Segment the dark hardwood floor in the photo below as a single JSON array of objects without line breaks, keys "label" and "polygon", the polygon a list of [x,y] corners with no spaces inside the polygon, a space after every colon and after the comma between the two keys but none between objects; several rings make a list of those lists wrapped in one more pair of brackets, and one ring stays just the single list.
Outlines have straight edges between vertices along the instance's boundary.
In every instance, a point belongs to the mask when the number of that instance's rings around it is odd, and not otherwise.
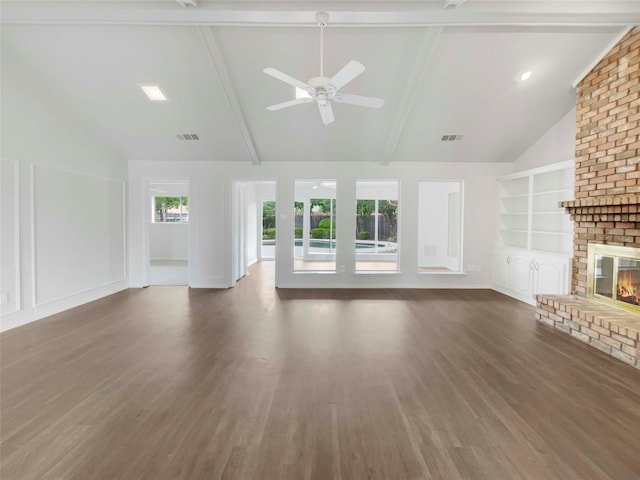
[{"label": "dark hardwood floor", "polygon": [[2,368],[1,478],[5,480],[84,479],[438,479],[630,480],[640,478],[640,371],[534,321],[534,309],[490,290],[274,290],[272,263],[253,265],[249,275],[231,290],[190,290],[184,287],[155,287],[129,290],[0,335]]}]

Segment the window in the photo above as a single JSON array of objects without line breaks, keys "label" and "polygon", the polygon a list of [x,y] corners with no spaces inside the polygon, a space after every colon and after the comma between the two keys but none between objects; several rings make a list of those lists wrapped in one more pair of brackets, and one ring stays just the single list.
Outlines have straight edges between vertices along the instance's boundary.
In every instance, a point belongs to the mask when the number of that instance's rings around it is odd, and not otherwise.
[{"label": "window", "polygon": [[296,180],[294,192],[294,271],[336,272],[336,263],[335,259],[337,246],[336,241],[336,180]]},{"label": "window", "polygon": [[262,230],[261,253],[261,258],[267,258],[271,259],[275,257],[276,233],[276,202],[272,200],[262,201]]},{"label": "window", "polygon": [[399,186],[397,181],[381,181],[357,180],[356,185],[356,227],[355,238],[356,272],[398,271],[398,240]]},{"label": "window", "polygon": [[169,197],[153,196],[153,209],[154,213],[153,220],[154,223],[184,223],[188,222],[188,197],[184,196],[176,197]]},{"label": "window", "polygon": [[425,181],[419,183],[418,202],[418,272],[462,272],[462,212],[463,204],[462,200],[463,186],[462,181]]}]

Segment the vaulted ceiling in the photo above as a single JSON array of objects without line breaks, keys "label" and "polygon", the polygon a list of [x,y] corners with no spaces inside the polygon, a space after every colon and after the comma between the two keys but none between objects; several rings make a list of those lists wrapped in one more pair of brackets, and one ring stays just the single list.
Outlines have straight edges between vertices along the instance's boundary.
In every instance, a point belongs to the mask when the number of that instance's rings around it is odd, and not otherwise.
[{"label": "vaulted ceiling", "polygon": [[[493,162],[512,161],[571,109],[575,100],[574,84],[596,59],[614,43],[628,25],[640,23],[640,2],[621,0],[584,1],[568,0],[309,1],[198,1],[185,8],[175,1],[1,1],[3,69],[15,67],[66,107],[129,160],[200,160],[248,162],[295,161],[355,161],[389,163],[396,161]],[[324,71],[329,78],[350,60],[360,61],[367,69],[345,87],[342,92],[384,98],[384,107],[377,109],[333,103],[334,123],[323,125],[316,104],[308,103],[276,111],[266,111],[267,106],[294,99],[294,88],[263,73],[264,67],[273,67],[304,82],[320,74],[320,30],[314,18],[317,11],[329,12],[329,23],[324,32]],[[170,100],[154,104],[143,96],[138,84],[158,83]],[[518,76],[527,69],[533,72],[530,80],[521,83]],[[199,140],[180,140],[177,135],[197,133]],[[459,141],[442,141],[443,135],[464,135]]]}]

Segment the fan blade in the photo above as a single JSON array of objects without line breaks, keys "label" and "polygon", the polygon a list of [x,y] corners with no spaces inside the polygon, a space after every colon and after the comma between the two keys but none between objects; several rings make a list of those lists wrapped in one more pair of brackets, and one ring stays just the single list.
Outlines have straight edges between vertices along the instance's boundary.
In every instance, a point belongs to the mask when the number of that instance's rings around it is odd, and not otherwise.
[{"label": "fan blade", "polygon": [[313,100],[310,98],[300,98],[302,99],[298,99],[292,100],[277,104],[266,107],[268,111],[274,111],[282,109],[296,105],[309,102]]},{"label": "fan blade", "polygon": [[348,83],[354,79],[359,75],[365,71],[365,66],[362,64],[354,60],[351,60],[338,72],[332,77],[329,83],[334,86],[336,90],[338,90]]},{"label": "fan blade", "polygon": [[336,94],[333,99],[336,102],[355,105],[373,108],[379,108],[383,106],[384,100],[382,99],[343,93],[345,94]]},{"label": "fan blade", "polygon": [[284,82],[296,87],[300,88],[306,91],[310,88],[308,85],[280,71],[270,67],[268,67],[263,70],[264,73]]},{"label": "fan blade", "polygon": [[318,105],[321,117],[324,124],[327,125],[334,122],[334,117],[332,109],[330,102],[323,103],[318,103]]}]

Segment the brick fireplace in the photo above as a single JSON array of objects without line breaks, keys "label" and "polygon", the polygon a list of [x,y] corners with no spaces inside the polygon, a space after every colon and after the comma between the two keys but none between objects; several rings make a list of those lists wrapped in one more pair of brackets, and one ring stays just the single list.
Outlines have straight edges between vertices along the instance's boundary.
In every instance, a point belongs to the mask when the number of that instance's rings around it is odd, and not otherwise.
[{"label": "brick fireplace", "polygon": [[640,27],[635,27],[623,37],[578,85],[576,117],[575,197],[561,203],[574,223],[572,286],[575,296],[538,296],[536,317],[542,322],[552,326],[635,367],[640,369],[640,316],[587,298],[588,244],[597,244],[640,247]]}]

